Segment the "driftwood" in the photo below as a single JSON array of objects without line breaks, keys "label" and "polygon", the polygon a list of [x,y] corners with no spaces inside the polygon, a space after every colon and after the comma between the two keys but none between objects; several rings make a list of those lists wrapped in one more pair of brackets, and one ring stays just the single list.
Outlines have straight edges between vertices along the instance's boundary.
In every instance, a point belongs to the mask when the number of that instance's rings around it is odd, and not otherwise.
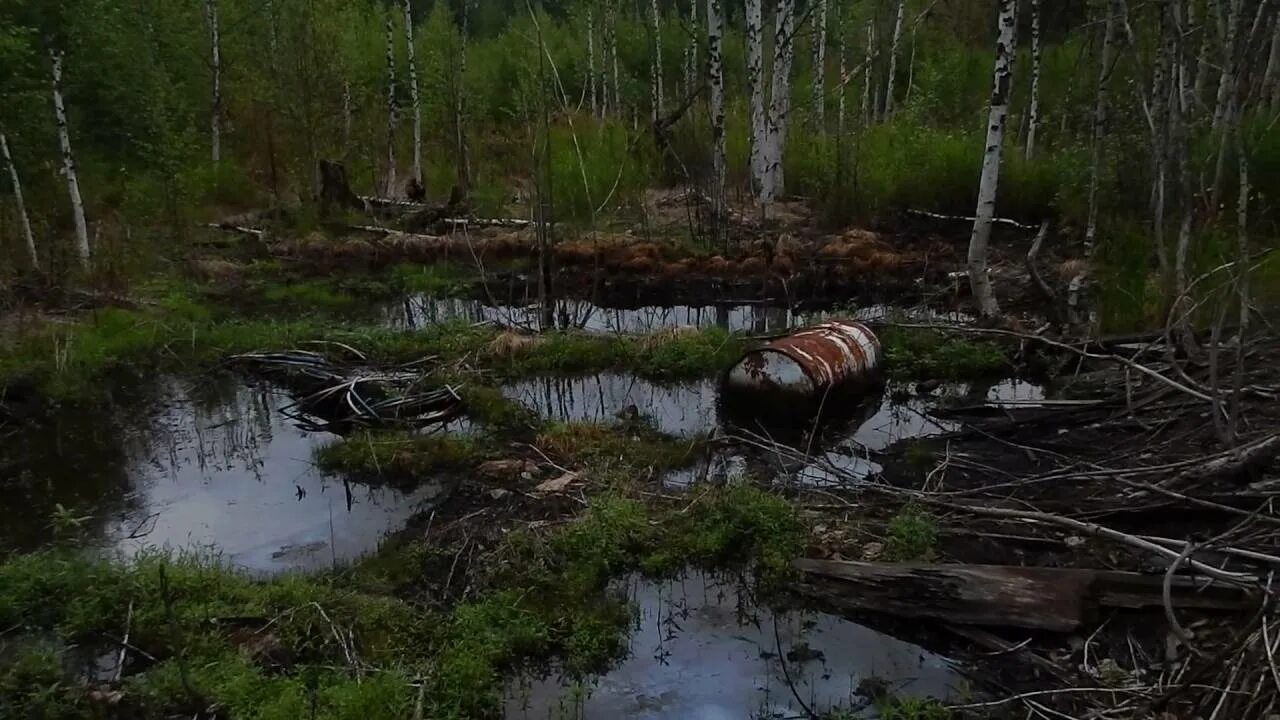
[{"label": "driftwood", "polygon": [[[808,577],[802,589],[845,609],[885,613],[908,618],[931,618],[955,624],[1021,628],[1062,632],[1078,630],[1096,607],[1137,608],[1163,606],[1163,577],[1107,570],[972,565],[890,564],[802,559],[792,564]],[[1237,611],[1247,605],[1247,594],[1238,588],[1214,586],[1201,589],[1191,578],[1175,577],[1172,583],[1172,603],[1179,607]]]}]

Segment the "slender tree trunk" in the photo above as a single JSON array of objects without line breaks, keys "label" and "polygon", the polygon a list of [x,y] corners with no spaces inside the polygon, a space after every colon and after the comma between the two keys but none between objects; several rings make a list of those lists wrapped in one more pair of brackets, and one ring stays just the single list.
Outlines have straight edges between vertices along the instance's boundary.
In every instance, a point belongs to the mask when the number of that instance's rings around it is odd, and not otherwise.
[{"label": "slender tree trunk", "polygon": [[461,26],[459,34],[459,44],[456,54],[456,71],[453,85],[454,91],[454,109],[456,169],[459,189],[466,194],[470,191],[471,173],[468,145],[466,137],[466,78],[468,55],[469,11],[471,0],[462,0],[461,13]]},{"label": "slender tree trunk", "polygon": [[863,68],[863,84],[861,102],[862,121],[864,126],[870,126],[872,119],[872,106],[871,102],[872,82],[872,65],[874,49],[874,26],[872,20],[867,20],[865,28],[866,32],[865,49]]},{"label": "slender tree trunk", "polygon": [[[1210,60],[1212,45],[1212,35],[1208,28],[1208,17],[1199,25],[1202,38],[1201,45],[1197,61],[1197,68],[1193,92],[1196,107],[1202,106],[1210,75],[1214,68]],[[1209,4],[1206,8],[1206,15],[1213,12],[1217,17],[1219,26],[1222,30],[1223,17],[1217,4],[1219,0],[1208,0]],[[1195,2],[1188,4],[1189,26],[1195,29],[1194,12]]]},{"label": "slender tree trunk", "polygon": [[1165,220],[1167,191],[1169,128],[1170,107],[1180,92],[1175,74],[1178,69],[1173,36],[1175,31],[1169,29],[1174,25],[1165,6],[1161,6],[1157,8],[1158,31],[1157,35],[1163,45],[1156,50],[1155,67],[1153,75],[1151,107],[1151,137],[1153,168],[1153,182],[1151,199],[1153,231],[1162,289],[1166,292],[1170,287],[1172,269],[1169,259],[1165,230]]},{"label": "slender tree trunk", "polygon": [[[1178,337],[1190,357],[1198,354],[1189,314],[1190,301],[1189,297],[1188,262],[1193,235],[1194,190],[1189,159],[1191,138],[1188,123],[1196,104],[1195,81],[1187,72],[1181,75],[1178,102],[1171,103],[1170,128],[1171,159],[1176,166],[1180,213],[1177,242],[1174,253],[1174,296],[1169,304],[1171,316],[1170,324],[1176,328]],[[1171,38],[1184,65],[1188,54],[1185,39],[1190,35],[1185,28],[1174,27]],[[1190,10],[1194,3],[1187,3],[1188,19],[1186,27],[1191,27]]]},{"label": "slender tree trunk", "polygon": [[718,241],[725,234],[724,222],[727,198],[727,167],[724,98],[724,82],[722,61],[723,15],[722,0],[707,0],[706,22],[707,26],[708,77],[710,88],[710,109],[713,145],[713,180],[712,184],[713,224]]},{"label": "slender tree trunk", "polygon": [[38,270],[40,266],[33,233],[24,198],[19,174],[11,153],[6,135],[0,131],[0,156],[7,167],[11,182],[20,226],[29,262],[32,268]]},{"label": "slender tree trunk", "polygon": [[653,119],[656,123],[661,119],[664,105],[663,74],[661,30],[661,18],[658,0],[651,0],[651,26],[653,46],[652,50],[651,81]]},{"label": "slender tree trunk", "polygon": [[592,10],[588,7],[586,13],[587,35],[588,65],[589,101],[592,115],[598,118],[601,117],[599,101],[597,95],[597,72],[594,40],[595,36],[595,24]]},{"label": "slender tree trunk", "polygon": [[620,79],[617,40],[617,15],[613,0],[609,0],[607,7],[609,40],[611,58],[613,111],[617,117],[624,118],[623,102],[620,90]]},{"label": "slender tree trunk", "polygon": [[1233,120],[1232,114],[1238,110],[1236,95],[1239,71],[1237,53],[1237,47],[1243,0],[1230,0],[1225,36],[1220,64],[1222,69],[1219,83],[1212,128],[1219,138],[1219,143],[1215,163],[1215,169],[1211,191],[1211,211],[1216,213],[1221,201],[1226,164],[1226,158]]},{"label": "slender tree trunk", "polygon": [[982,315],[988,317],[998,315],[999,309],[988,272],[987,261],[988,247],[994,215],[1012,80],[1012,64],[1014,51],[1016,0],[999,0],[998,35],[985,153],[980,180],[978,200],[968,254],[969,274],[973,294]]},{"label": "slender tree trunk", "polygon": [[828,7],[827,0],[816,0],[813,12],[814,16],[811,21],[813,25],[812,39],[813,51],[813,117],[815,127],[821,130],[825,129],[826,89],[826,63],[827,21]]},{"label": "slender tree trunk", "polygon": [[1280,112],[1280,13],[1274,19],[1268,63],[1265,70],[1262,84],[1264,101],[1268,104],[1272,112]]},{"label": "slender tree trunk", "polygon": [[[1224,128],[1229,122],[1229,109],[1236,87],[1236,74],[1235,69],[1236,49],[1241,12],[1242,0],[1230,0],[1224,29],[1222,52],[1218,64],[1221,69],[1220,79],[1218,84],[1212,128],[1213,132],[1225,134]],[[1216,0],[1219,4],[1228,0]],[[1222,12],[1219,7],[1219,16]]]},{"label": "slender tree trunk", "polygon": [[1245,145],[1242,124],[1242,113],[1237,113],[1234,132],[1238,161],[1239,183],[1239,192],[1237,206],[1237,287],[1239,302],[1239,329],[1241,346],[1244,342],[1244,334],[1249,324],[1250,314],[1250,285],[1248,215],[1251,191],[1248,158]]},{"label": "slender tree trunk", "polygon": [[221,157],[222,78],[220,38],[220,29],[217,0],[206,0],[206,17],[210,34],[211,54],[212,90],[210,122],[211,140],[211,159],[215,166],[220,163]]},{"label": "slender tree trunk", "polygon": [[794,55],[795,0],[778,0],[775,18],[774,56],[766,153],[765,208],[785,192],[784,157],[790,108],[791,80],[790,76]]},{"label": "slender tree trunk", "polygon": [[882,119],[886,120],[892,117],[895,109],[895,90],[897,67],[905,10],[905,0],[899,0],[897,10],[890,50],[889,65],[887,87],[884,103],[884,113]]},{"label": "slender tree trunk", "polygon": [[757,201],[763,202],[765,178],[765,151],[767,127],[763,59],[763,15],[762,0],[746,0],[746,12],[747,76],[750,98],[750,110],[749,115],[751,142],[750,147],[750,166],[753,195]]},{"label": "slender tree trunk", "polygon": [[1114,61],[1115,30],[1120,11],[1116,0],[1110,0],[1104,10],[1107,14],[1105,19],[1103,44],[1101,53],[1100,72],[1093,116],[1091,142],[1090,182],[1088,196],[1088,214],[1085,238],[1086,251],[1091,258],[1097,231],[1098,207],[1098,193],[1100,182],[1102,147],[1106,133],[1108,104],[1108,88]]},{"label": "slender tree trunk", "polygon": [[87,225],[76,165],[71,144],[68,122],[62,90],[64,53],[59,50],[49,49],[52,68],[52,93],[57,127],[62,154],[64,175],[72,208],[76,239],[77,255],[82,269],[89,270],[91,255]]},{"label": "slender tree trunk", "polygon": [[[846,89],[848,82],[847,44],[845,24],[841,21],[837,26],[837,44],[839,81],[837,103],[837,137],[842,139],[846,129]],[[838,158],[838,162],[840,162],[842,167],[843,162],[842,158]]]},{"label": "slender tree trunk", "polygon": [[1039,103],[1040,99],[1041,57],[1041,17],[1040,0],[1030,0],[1032,17],[1031,22],[1031,48],[1032,76],[1028,126],[1025,156],[1028,161],[1034,157],[1036,146],[1037,132],[1040,120]]},{"label": "slender tree trunk", "polygon": [[351,83],[349,79],[343,81],[342,110],[343,115],[342,146],[344,160],[350,158],[352,136],[353,114]]},{"label": "slender tree trunk", "polygon": [[396,74],[394,43],[394,26],[392,17],[388,15],[386,22],[386,58],[387,80],[387,164],[386,185],[384,189],[384,195],[393,198],[397,190],[396,129],[397,123]]},{"label": "slender tree trunk", "polygon": [[413,119],[413,143],[412,178],[420,183],[422,182],[422,134],[421,111],[416,62],[416,50],[414,40],[414,26],[412,14],[412,0],[403,0],[403,7],[407,53],[409,93]]}]

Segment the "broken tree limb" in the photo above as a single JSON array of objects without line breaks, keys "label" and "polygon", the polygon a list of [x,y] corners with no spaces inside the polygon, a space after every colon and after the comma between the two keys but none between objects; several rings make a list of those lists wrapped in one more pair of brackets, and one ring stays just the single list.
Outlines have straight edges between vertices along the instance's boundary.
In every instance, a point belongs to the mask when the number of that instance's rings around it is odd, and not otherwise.
[{"label": "broken tree limb", "polygon": [[262,239],[266,236],[266,231],[262,229],[237,225],[229,223],[209,223],[204,226],[210,229],[221,230],[243,234]]},{"label": "broken tree limb", "polygon": [[1184,471],[1158,485],[1162,488],[1176,487],[1185,483],[1228,478],[1236,478],[1244,476],[1252,470],[1266,466],[1273,462],[1280,453],[1280,434],[1272,434],[1238,448],[1232,453],[1225,454]]},{"label": "broken tree limb", "polygon": [[[910,618],[930,618],[958,624],[1069,632],[1079,628],[1097,607],[1124,608],[1160,607],[1164,604],[1162,576],[1117,571],[981,565],[891,564],[804,559],[792,563],[809,578],[806,587],[842,607]],[[1235,611],[1247,606],[1249,595],[1237,588],[1211,586],[1202,590],[1192,578],[1174,577],[1170,582],[1171,602],[1180,607]]]},{"label": "broken tree limb", "polygon": [[[973,223],[976,219],[971,216],[962,216],[948,215],[921,210],[909,209],[905,212],[912,215],[938,220]],[[1021,223],[1011,219],[995,217],[990,221],[994,224],[1004,225],[1026,230],[1035,230],[1036,226]]]},{"label": "broken tree limb", "polygon": [[1051,317],[1057,315],[1057,298],[1053,290],[1043,278],[1039,271],[1037,263],[1038,255],[1048,234],[1050,223],[1046,220],[1042,224],[1026,256],[1026,266],[1029,274],[1034,284],[1040,291],[1049,303]]}]

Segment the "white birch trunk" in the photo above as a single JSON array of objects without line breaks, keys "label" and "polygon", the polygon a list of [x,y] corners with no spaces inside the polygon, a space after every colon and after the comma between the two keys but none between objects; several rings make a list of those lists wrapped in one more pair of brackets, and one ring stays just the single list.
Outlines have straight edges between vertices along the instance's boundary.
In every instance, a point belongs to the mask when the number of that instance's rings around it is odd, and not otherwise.
[{"label": "white birch trunk", "polygon": [[1264,73],[1263,84],[1263,98],[1268,104],[1272,112],[1280,111],[1280,13],[1274,20],[1273,32],[1270,47],[1269,59]]},{"label": "white birch trunk", "polygon": [[386,58],[387,80],[387,164],[386,185],[384,189],[384,195],[393,198],[397,190],[396,130],[397,122],[396,79],[396,71],[394,45],[394,26],[392,18],[389,14],[386,21]]},{"label": "white birch trunk", "polygon": [[839,78],[837,105],[837,137],[843,138],[846,128],[846,89],[848,82],[847,49],[846,31],[843,21],[838,25],[837,34],[838,68]]},{"label": "white birch trunk", "polygon": [[1031,0],[1031,48],[1032,76],[1028,117],[1029,115],[1025,155],[1026,159],[1031,160],[1034,156],[1036,147],[1037,133],[1040,120],[1040,90],[1041,68],[1041,15],[1040,0]]},{"label": "white birch trunk", "polygon": [[872,119],[871,112],[872,66],[874,47],[874,27],[872,21],[868,19],[866,26],[865,53],[863,67],[863,84],[861,102],[862,117],[864,126],[870,126]]},{"label": "white birch trunk", "polygon": [[651,83],[653,119],[656,123],[662,116],[664,98],[662,64],[661,20],[658,0],[652,0],[651,4],[652,24],[651,28],[653,39],[651,74]]},{"label": "white birch trunk", "polygon": [[1230,0],[1226,25],[1223,29],[1225,39],[1220,60],[1221,72],[1216,101],[1212,128],[1219,138],[1210,202],[1211,212],[1216,212],[1220,204],[1226,165],[1226,158],[1234,113],[1239,111],[1237,99],[1238,68],[1237,47],[1243,0]]},{"label": "white birch trunk", "polygon": [[1098,205],[1098,193],[1100,181],[1102,147],[1105,136],[1107,121],[1108,86],[1112,69],[1114,53],[1114,40],[1116,25],[1120,11],[1115,0],[1110,0],[1104,10],[1106,16],[1100,66],[1100,72],[1093,117],[1091,143],[1090,181],[1088,196],[1088,212],[1085,240],[1086,253],[1091,257],[1097,231]]},{"label": "white birch trunk", "polygon": [[712,190],[714,226],[718,235],[723,233],[723,220],[725,216],[727,172],[724,96],[724,82],[722,60],[723,18],[722,0],[707,0],[706,24],[707,28],[708,74],[713,146],[713,185]]},{"label": "white birch trunk", "polygon": [[905,10],[905,0],[899,0],[890,50],[889,65],[887,87],[884,103],[884,114],[882,119],[891,119],[895,109],[895,90],[897,67]]},{"label": "white birch trunk", "polygon": [[790,111],[791,71],[794,55],[795,0],[779,0],[776,8],[775,23],[773,70],[766,148],[766,156],[764,204],[766,211],[769,204],[785,192],[784,156]]},{"label": "white birch trunk", "polygon": [[608,23],[610,52],[611,56],[613,112],[619,117],[623,117],[623,103],[620,91],[620,79],[617,42],[616,10],[611,1],[608,7]]},{"label": "white birch trunk", "polygon": [[826,91],[826,66],[827,19],[828,9],[827,0],[817,0],[813,12],[813,31],[812,35],[814,76],[813,81],[813,116],[815,126],[821,130],[825,128]]},{"label": "white birch trunk", "polygon": [[763,198],[765,175],[765,150],[767,126],[763,64],[763,15],[762,0],[746,0],[747,77],[750,97],[750,166],[753,195],[760,202]]},{"label": "white birch trunk", "polygon": [[353,108],[351,86],[350,80],[344,80],[342,100],[343,124],[342,146],[344,159],[349,157],[351,145],[353,120]]},{"label": "white birch trunk", "polygon": [[211,133],[211,159],[215,166],[219,164],[221,159],[221,124],[222,106],[220,28],[217,0],[206,0],[206,17],[210,33],[212,86],[210,129]]},{"label": "white birch trunk", "polygon": [[589,7],[586,13],[587,35],[588,65],[589,101],[592,115],[598,118],[601,117],[599,101],[597,94],[597,73],[594,38],[595,34],[595,25],[592,11]]},{"label": "white birch trunk", "polygon": [[413,143],[412,178],[421,184],[422,178],[422,134],[421,111],[416,62],[416,50],[414,42],[414,34],[412,12],[412,0],[403,0],[403,7],[407,52],[408,74],[408,86],[412,111],[413,127]]},{"label": "white birch trunk", "polygon": [[72,208],[76,239],[76,247],[78,258],[83,269],[89,269],[91,255],[86,218],[70,137],[69,128],[62,90],[63,67],[64,55],[62,51],[49,49],[52,66],[52,93],[63,163],[63,171]]},{"label": "white birch trunk", "polygon": [[981,174],[977,205],[968,254],[969,274],[973,294],[983,317],[997,316],[999,309],[988,272],[987,257],[999,179],[1003,143],[1009,106],[1014,49],[1016,0],[999,0],[998,35],[985,153]]},{"label": "white birch trunk", "polygon": [[1236,88],[1235,59],[1242,0],[1230,0],[1221,57],[1219,63],[1221,70],[1220,80],[1218,85],[1212,129],[1214,133],[1226,133],[1224,128],[1229,118],[1229,107]]},{"label": "white birch trunk", "polygon": [[33,233],[23,194],[20,178],[16,165],[11,154],[7,139],[4,133],[0,131],[0,154],[7,167],[10,178],[24,244],[31,267],[38,270],[40,266]]}]

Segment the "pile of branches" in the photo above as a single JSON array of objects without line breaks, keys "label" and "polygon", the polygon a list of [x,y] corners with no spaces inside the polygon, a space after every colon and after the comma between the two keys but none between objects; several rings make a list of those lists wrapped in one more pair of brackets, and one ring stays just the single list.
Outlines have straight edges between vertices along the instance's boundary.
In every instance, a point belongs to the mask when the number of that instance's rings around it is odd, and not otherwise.
[{"label": "pile of branches", "polygon": [[344,360],[307,350],[293,350],[235,355],[230,360],[235,364],[248,369],[288,389],[296,400],[283,411],[306,429],[343,433],[354,427],[380,427],[402,425],[417,427],[449,421],[466,411],[462,399],[453,386],[434,384],[426,368],[431,358],[392,368],[380,369],[371,367],[365,354],[347,345],[329,343],[347,354],[350,359]]},{"label": "pile of branches", "polygon": [[[1274,576],[1280,569],[1280,474],[1274,466],[1280,451],[1280,341],[1270,337],[1226,342],[1196,360],[1156,340],[1115,344],[1058,341],[1009,331],[947,328],[952,332],[1004,335],[1061,352],[1070,376],[1087,377],[1088,397],[951,410],[947,417],[965,421],[962,430],[921,442],[935,461],[923,479],[902,447],[873,455],[886,471],[870,478],[850,472],[847,464],[746,434],[736,440],[767,450],[786,466],[818,466],[842,487],[815,491],[824,503],[863,508],[911,506],[927,508],[949,534],[978,538],[977,548],[1035,548],[1020,555],[1019,565],[1034,557],[1042,566],[1125,571],[1151,577],[1154,616],[1134,624],[1132,615],[1117,614],[1080,632],[1089,638],[1081,649],[1044,634],[993,641],[993,633],[962,634],[968,642],[981,637],[986,655],[1017,663],[1040,678],[1027,693],[1001,685],[996,699],[955,708],[979,717],[1217,719],[1271,718],[1280,712],[1280,625]],[[1170,591],[1172,587],[1229,590],[1243,600],[1235,607],[1206,610],[1207,604],[1180,604]]]}]

